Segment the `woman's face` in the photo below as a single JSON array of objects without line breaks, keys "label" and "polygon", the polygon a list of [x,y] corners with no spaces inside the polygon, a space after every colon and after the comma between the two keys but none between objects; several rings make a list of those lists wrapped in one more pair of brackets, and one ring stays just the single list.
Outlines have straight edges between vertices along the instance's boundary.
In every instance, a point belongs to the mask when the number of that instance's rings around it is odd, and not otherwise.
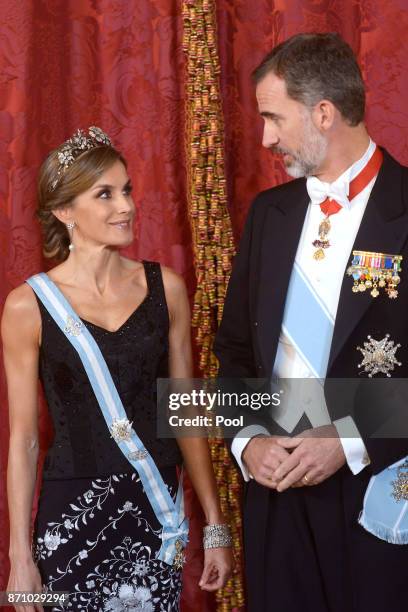
[{"label": "woman's face", "polygon": [[92,187],[75,198],[72,204],[66,211],[70,218],[60,219],[64,222],[75,221],[72,240],[75,247],[88,246],[108,246],[125,247],[133,241],[133,230],[132,225],[135,212],[134,202],[131,195],[132,189],[131,182],[124,165],[119,159],[107,170],[102,174]]}]

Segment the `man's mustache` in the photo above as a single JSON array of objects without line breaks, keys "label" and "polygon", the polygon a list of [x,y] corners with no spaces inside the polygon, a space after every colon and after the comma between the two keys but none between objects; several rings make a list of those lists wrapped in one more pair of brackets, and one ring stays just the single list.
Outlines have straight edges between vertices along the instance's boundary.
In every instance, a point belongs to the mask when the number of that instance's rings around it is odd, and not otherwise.
[{"label": "man's mustache", "polygon": [[281,147],[277,146],[273,146],[269,147],[269,151],[273,154],[271,155],[289,155],[293,157],[294,157],[294,154],[290,151]]}]

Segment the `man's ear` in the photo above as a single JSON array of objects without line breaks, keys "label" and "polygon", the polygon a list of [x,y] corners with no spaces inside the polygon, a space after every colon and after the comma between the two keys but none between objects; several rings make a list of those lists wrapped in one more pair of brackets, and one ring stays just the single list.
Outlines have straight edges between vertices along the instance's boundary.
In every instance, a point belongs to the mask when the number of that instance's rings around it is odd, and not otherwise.
[{"label": "man's ear", "polygon": [[71,206],[64,206],[59,208],[52,211],[52,212],[56,218],[64,224],[66,225],[68,223],[73,221],[73,211]]},{"label": "man's ear", "polygon": [[332,128],[336,118],[337,110],[333,103],[329,100],[323,99],[316,104],[312,111],[312,115],[314,123],[317,128],[322,131],[327,131]]}]

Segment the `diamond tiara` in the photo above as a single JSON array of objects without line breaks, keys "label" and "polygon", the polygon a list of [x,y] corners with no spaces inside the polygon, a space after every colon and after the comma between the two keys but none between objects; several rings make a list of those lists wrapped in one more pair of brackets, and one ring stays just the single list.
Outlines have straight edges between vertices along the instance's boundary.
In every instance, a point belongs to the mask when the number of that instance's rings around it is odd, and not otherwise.
[{"label": "diamond tiara", "polygon": [[60,181],[63,174],[74,162],[82,153],[96,147],[105,146],[112,146],[112,142],[107,135],[102,129],[96,126],[92,126],[88,128],[88,134],[79,128],[72,137],[65,141],[58,149],[58,154],[59,166],[57,172],[57,176],[51,184],[50,191],[54,191]]}]

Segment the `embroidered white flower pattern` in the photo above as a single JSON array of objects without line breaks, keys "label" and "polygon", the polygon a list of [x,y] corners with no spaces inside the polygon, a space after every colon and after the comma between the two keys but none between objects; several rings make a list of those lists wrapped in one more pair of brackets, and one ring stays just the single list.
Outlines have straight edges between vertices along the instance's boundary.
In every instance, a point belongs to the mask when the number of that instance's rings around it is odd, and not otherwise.
[{"label": "embroidered white flower pattern", "polygon": [[[179,609],[179,598],[181,590],[181,572],[156,558],[161,542],[161,528],[154,528],[144,516],[141,508],[124,497],[115,507],[116,486],[120,487],[124,479],[129,478],[128,474],[119,474],[92,481],[92,487],[77,498],[77,502],[69,504],[71,511],[63,513],[61,522],[47,523],[47,529],[43,538],[37,537],[33,551],[36,560],[46,559],[65,542],[75,542],[76,537],[80,543],[74,556],[66,555],[66,561],[62,566],[57,559],[53,562],[51,574],[46,574],[44,585],[49,592],[61,591],[66,578],[71,582],[71,575],[76,586],[70,589],[69,603],[62,607],[53,607],[54,612],[63,612],[77,610],[87,612],[167,612]],[[121,539],[119,544],[106,548],[107,542],[122,529],[121,521],[134,521],[134,527]],[[157,551],[141,541],[145,532],[149,532],[149,543],[156,540],[158,545]],[[133,485],[143,491],[140,479],[135,472],[130,477]],[[98,519],[99,527],[92,531],[93,517],[100,510],[104,511]],[[76,576],[80,566],[87,568],[78,582]],[[170,494],[175,498],[175,492],[169,487]],[[104,550],[103,557],[98,550]],[[105,517],[101,523],[101,516]]]},{"label": "embroidered white flower pattern", "polygon": [[[67,515],[66,513],[62,515],[63,520],[59,523],[54,522],[47,525],[51,528],[46,531],[44,538],[39,537],[37,540],[37,545],[35,549],[35,555],[37,559],[43,559],[52,555],[53,551],[57,549],[59,544],[64,544],[73,538],[72,530],[79,531],[81,524],[87,525],[89,520],[93,518],[96,511],[101,511],[104,503],[110,494],[114,494],[113,482],[119,482],[124,477],[123,473],[118,475],[113,475],[108,478],[103,480],[99,479],[92,483],[95,491],[89,490],[77,498],[77,504],[71,503],[70,508],[73,514]],[[66,537],[61,537],[61,532],[66,531]],[[44,540],[47,538],[48,545]]]},{"label": "embroidered white flower pattern", "polygon": [[146,561],[145,560],[141,560],[141,561],[135,563],[134,566],[134,570],[137,575],[141,577],[145,576],[149,571],[149,567]]},{"label": "embroidered white flower pattern", "polygon": [[90,504],[94,496],[94,492],[92,490],[88,490],[84,495],[85,501]]},{"label": "embroidered white flower pattern", "polygon": [[61,538],[59,533],[52,534],[49,530],[47,530],[44,537],[44,543],[47,549],[51,551],[56,550],[60,544],[61,542]]},{"label": "embroidered white flower pattern", "polygon": [[149,588],[145,587],[134,587],[129,584],[122,584],[118,591],[118,595],[108,600],[105,604],[104,611],[123,612],[129,612],[127,611],[135,612],[143,610],[143,612],[154,612],[154,604],[152,600],[152,594]]}]

